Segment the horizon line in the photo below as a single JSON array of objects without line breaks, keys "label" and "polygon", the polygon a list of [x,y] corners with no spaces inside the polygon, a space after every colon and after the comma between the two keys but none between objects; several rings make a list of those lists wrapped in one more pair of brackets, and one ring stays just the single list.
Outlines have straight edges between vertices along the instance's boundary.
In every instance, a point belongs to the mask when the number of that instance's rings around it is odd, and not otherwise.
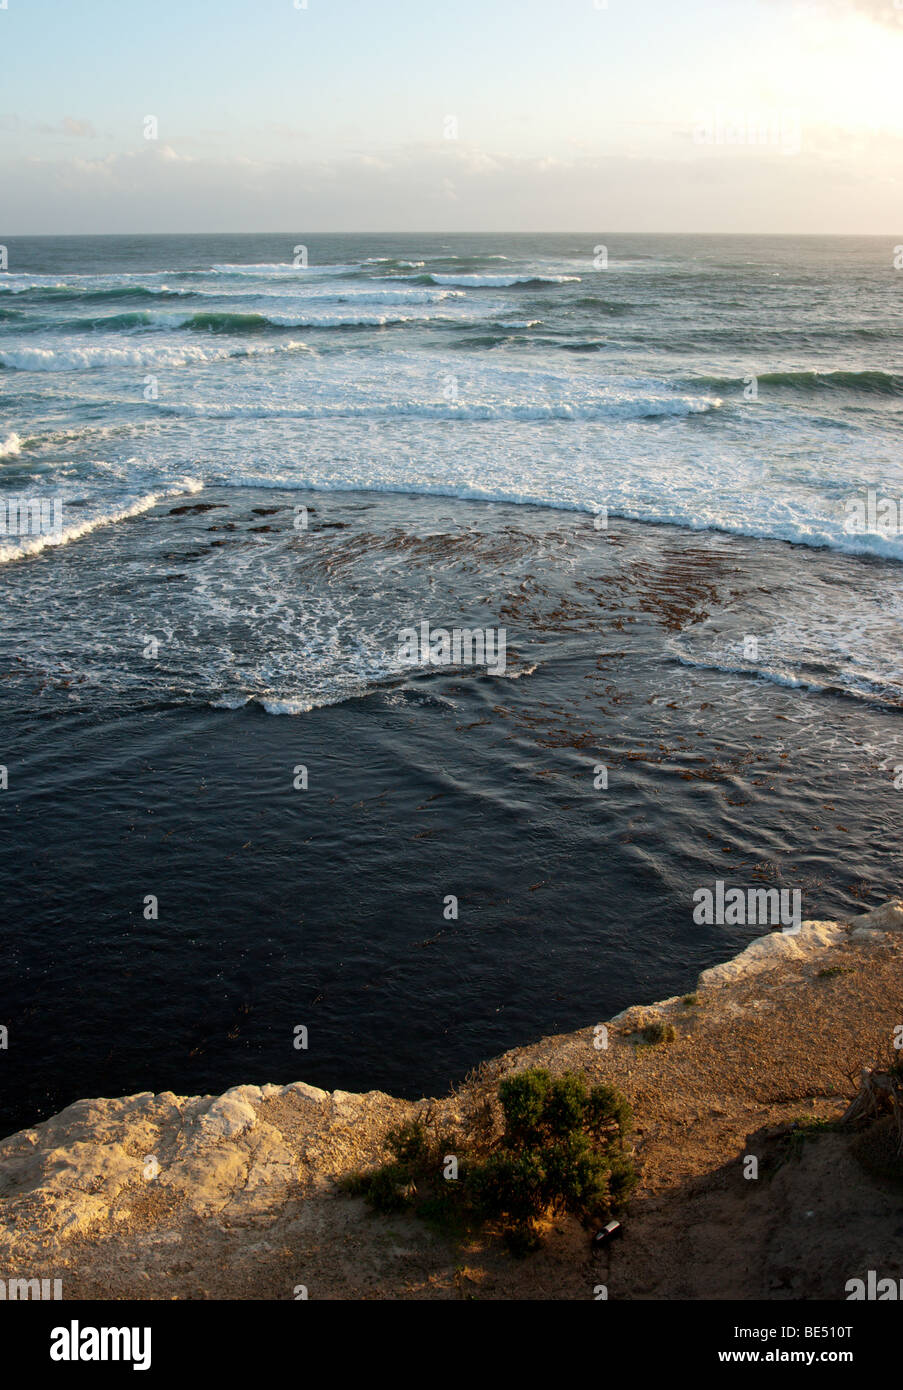
[{"label": "horizon line", "polygon": [[162,236],[290,236],[303,235],[323,237],[332,236],[454,237],[459,236],[513,237],[560,236],[664,236],[778,238],[868,238],[903,237],[903,231],[887,232],[705,231],[668,230],[664,231],[601,231],[597,228],[532,231],[443,230],[437,231],[415,230],[411,231],[366,229],[350,231],[299,231],[284,228],[278,229],[246,231],[228,230],[187,231],[181,230],[164,231],[72,232],[4,232],[5,237],[56,238]]}]

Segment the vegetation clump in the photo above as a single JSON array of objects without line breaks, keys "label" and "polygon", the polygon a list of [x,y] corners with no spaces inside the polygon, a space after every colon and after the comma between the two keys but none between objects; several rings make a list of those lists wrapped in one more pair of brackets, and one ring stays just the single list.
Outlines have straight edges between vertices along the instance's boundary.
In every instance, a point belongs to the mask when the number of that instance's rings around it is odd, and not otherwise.
[{"label": "vegetation clump", "polygon": [[676,1030],[671,1023],[660,1020],[655,1020],[642,1029],[640,1035],[645,1045],[654,1046],[669,1043],[676,1038]]},{"label": "vegetation clump", "polygon": [[541,1245],[541,1225],[551,1217],[571,1214],[587,1225],[608,1219],[625,1205],[637,1176],[627,1143],[631,1114],[627,1101],[610,1085],[589,1086],[582,1074],[569,1072],[554,1078],[544,1069],[534,1068],[502,1079],[494,1095],[476,1096],[460,1130],[443,1129],[423,1116],[388,1134],[389,1161],[377,1169],[346,1179],[345,1190],[363,1196],[377,1212],[410,1210],[446,1232],[480,1229],[500,1234],[514,1254],[525,1254]]}]

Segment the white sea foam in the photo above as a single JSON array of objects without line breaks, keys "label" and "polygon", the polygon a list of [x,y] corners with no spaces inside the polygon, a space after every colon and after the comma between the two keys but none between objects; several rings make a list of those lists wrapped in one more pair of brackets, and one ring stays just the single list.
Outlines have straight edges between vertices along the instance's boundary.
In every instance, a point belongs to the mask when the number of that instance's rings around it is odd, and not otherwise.
[{"label": "white sea foam", "polygon": [[210,273],[221,275],[231,275],[255,277],[263,277],[275,275],[295,276],[301,278],[311,275],[328,275],[352,272],[359,269],[359,263],[343,264],[297,266],[289,263],[267,263],[251,264],[225,263],[212,265]]},{"label": "white sea foam", "polygon": [[[229,310],[202,310],[189,315],[153,311],[145,315],[142,327],[150,326],[174,331],[192,327],[199,333],[211,333],[214,324],[223,336],[231,332],[240,334],[242,330],[239,321],[232,325],[215,322],[230,317],[236,320],[263,320],[273,327],[288,328],[382,327],[388,325],[448,320],[448,316],[425,313],[359,313],[356,300],[346,309],[332,296],[311,297],[315,305],[322,303],[332,307],[319,311],[301,304],[292,312],[273,311],[250,306]],[[399,300],[399,308],[425,306],[442,302],[438,297],[434,300]],[[385,305],[386,301],[374,297],[373,304]],[[232,356],[235,350],[224,350],[220,355]],[[254,353],[267,350],[255,347]]]},{"label": "white sea foam", "polygon": [[425,262],[421,260],[410,260],[398,259],[391,257],[369,257],[362,263],[366,265],[375,264],[383,264],[388,263],[408,268],[420,268],[424,266]]},{"label": "white sea foam", "polygon": [[88,424],[76,427],[32,434],[20,440],[21,450],[27,446],[29,455],[36,454],[44,450],[57,450],[62,446],[91,441],[94,445],[110,439],[133,436],[146,431],[146,424],[121,422],[115,424],[105,425]]},{"label": "white sea foam", "polygon": [[242,356],[265,356],[285,352],[309,350],[303,342],[289,342],[272,346],[255,345],[208,348],[188,343],[175,345],[109,346],[21,347],[0,349],[0,361],[5,367],[23,371],[43,372],[84,370],[107,367],[177,367],[216,361]]},{"label": "white sea foam", "polygon": [[355,312],[345,313],[339,312],[330,313],[315,313],[293,314],[267,313],[266,317],[270,323],[280,327],[317,328],[362,327],[379,327],[431,320],[441,320],[442,316],[413,315],[398,313],[372,314],[362,314]]},{"label": "white sea foam", "polygon": [[468,287],[502,288],[537,282],[552,284],[580,283],[582,277],[570,275],[527,274],[513,275],[447,274],[433,273],[431,277],[435,284]]},{"label": "white sea foam", "polygon": [[179,271],[165,270],[110,274],[66,272],[62,277],[58,274],[33,274],[8,272],[0,273],[0,292],[17,293],[35,289],[76,289],[83,292],[110,290],[125,288],[142,288],[151,293],[188,294],[193,291],[186,289],[174,289],[165,284],[152,285],[145,283],[179,275]]},{"label": "white sea foam", "polygon": [[352,420],[422,420],[480,422],[520,421],[524,422],[633,420],[668,416],[677,418],[718,410],[720,403],[717,399],[669,397],[606,398],[595,401],[515,403],[500,401],[473,404],[429,401],[402,401],[363,403],[342,402],[291,406],[235,403],[226,405],[197,403],[162,404],[163,413],[192,417],[229,418],[280,418]]},{"label": "white sea foam", "polygon": [[16,294],[37,288],[64,288],[66,283],[55,276],[14,274],[3,271],[0,275],[0,293]]},{"label": "white sea foam", "polygon": [[331,703],[327,701],[318,702],[313,700],[299,699],[261,699],[259,702],[267,713],[273,715],[295,715],[309,712],[320,704]]},{"label": "white sea foam", "polygon": [[137,516],[151,509],[166,499],[187,494],[195,494],[203,490],[203,483],[193,478],[185,478],[178,484],[164,490],[149,493],[118,506],[112,510],[94,514],[77,523],[64,527],[60,532],[21,538],[14,544],[6,545],[0,544],[0,564],[38,554],[47,547],[67,544],[89,534],[97,529]]},{"label": "white sea foam", "polygon": [[[301,299],[300,304],[304,306],[311,304],[341,302],[351,304],[381,304],[385,305],[434,304],[466,299],[466,291],[459,289],[435,287],[387,288],[376,286],[361,288],[353,286],[345,287],[328,287],[314,286]],[[280,298],[285,298],[284,291]]]},{"label": "white sea foam", "polygon": [[796,676],[791,671],[757,666],[750,663],[737,663],[695,660],[675,652],[674,658],[680,665],[693,669],[716,672],[728,675],[736,675],[765,680],[790,689],[821,691],[826,688],[824,683]]},{"label": "white sea foam", "polygon": [[[564,354],[556,348],[587,345],[554,291],[543,298],[542,320],[527,317],[537,302],[529,286],[602,284],[585,259],[552,252],[543,259],[451,252],[425,259],[442,274],[421,275],[425,251],[410,241],[399,256],[301,268],[288,263],[221,264],[195,271],[171,270],[100,275],[0,275],[0,289],[64,284],[91,291],[109,286],[191,284],[213,316],[192,334],[187,304],[154,305],[149,320],[120,334],[24,332],[14,319],[0,330],[0,364],[36,373],[72,372],[70,380],[35,379],[19,385],[47,398],[46,416],[29,401],[27,441],[9,433],[0,456],[80,478],[106,495],[91,500],[104,509],[121,495],[166,486],[188,466],[201,476],[241,486],[350,488],[500,500],[590,513],[604,504],[610,516],[801,543],[901,561],[903,537],[845,534],[841,510],[844,497],[873,483],[891,496],[903,496],[903,477],[892,431],[896,404],[878,400],[820,402],[817,416],[803,398],[789,407],[762,377],[758,405],[748,408],[742,396],[747,346],[742,337],[725,345],[720,321],[711,340],[703,311],[698,345],[685,349],[689,365],[649,344],[650,305],[662,335],[684,332],[683,308],[667,290],[635,306],[646,318],[606,324],[603,355]],[[112,435],[55,431],[70,406],[79,420],[96,418],[101,399],[131,438],[136,404],[148,442],[138,448],[139,482]],[[287,329],[310,327],[310,345],[263,334],[236,340],[223,313],[232,307]],[[838,348],[769,364],[777,371],[853,370]],[[186,368],[162,384],[159,400],[143,408],[136,368]],[[370,335],[349,333],[323,342],[313,329],[400,325],[375,348]],[[673,262],[619,256],[616,265],[655,274]],[[200,370],[233,357],[260,358],[254,369]],[[875,349],[856,341],[856,371],[869,369]],[[487,327],[491,340],[446,329]],[[521,336],[545,323],[549,335]],[[695,256],[683,266],[701,275]],[[234,419],[241,429],[217,428]]]}]

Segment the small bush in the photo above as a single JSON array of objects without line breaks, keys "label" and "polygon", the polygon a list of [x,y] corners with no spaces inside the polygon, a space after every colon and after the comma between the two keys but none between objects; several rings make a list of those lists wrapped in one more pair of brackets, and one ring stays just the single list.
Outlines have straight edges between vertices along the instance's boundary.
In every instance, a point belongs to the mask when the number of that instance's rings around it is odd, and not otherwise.
[{"label": "small bush", "polygon": [[427,1129],[423,1120],[418,1119],[390,1132],[387,1141],[397,1163],[409,1167],[423,1162],[429,1151],[429,1142]]},{"label": "small bush", "polygon": [[[503,1079],[497,1088],[497,1123],[491,1133],[483,1115],[470,1133],[441,1132],[419,1119],[388,1135],[391,1160],[378,1169],[346,1180],[344,1190],[361,1195],[379,1212],[409,1209],[445,1230],[487,1227],[501,1234],[512,1253],[522,1256],[539,1247],[541,1221],[553,1215],[572,1214],[585,1223],[607,1219],[626,1203],[638,1177],[625,1140],[632,1116],[627,1102],[614,1087],[599,1084],[591,1088],[580,1074],[566,1073],[555,1079],[544,1069],[531,1069]],[[458,1158],[458,1179],[443,1177],[449,1155]]]},{"label": "small bush", "polygon": [[893,1116],[884,1116],[855,1137],[851,1145],[851,1152],[867,1171],[877,1178],[898,1183],[903,1182],[903,1159],[897,1149],[898,1136]]},{"label": "small bush", "polygon": [[656,1020],[645,1027],[641,1032],[641,1036],[645,1044],[653,1046],[671,1042],[675,1039],[676,1035],[674,1027],[671,1023]]}]

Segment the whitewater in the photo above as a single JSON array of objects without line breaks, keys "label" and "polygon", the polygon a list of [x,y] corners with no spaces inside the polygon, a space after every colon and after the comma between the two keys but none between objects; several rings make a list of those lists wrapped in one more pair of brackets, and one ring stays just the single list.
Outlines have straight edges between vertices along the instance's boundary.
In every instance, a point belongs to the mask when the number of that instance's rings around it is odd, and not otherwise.
[{"label": "whitewater", "polygon": [[[843,503],[871,488],[897,495],[903,488],[899,443],[903,377],[895,372],[902,329],[898,276],[880,239],[619,238],[599,270],[595,238],[402,238],[388,249],[352,237],[312,242],[304,267],[293,264],[290,238],[231,238],[249,259],[219,260],[217,239],[157,237],[118,251],[115,239],[78,239],[61,254],[27,241],[0,280],[0,381],[2,486],[20,489],[27,478],[102,517],[120,518],[148,492],[172,490],[187,469],[202,482],[323,489],[361,488],[499,500],[595,512],[903,559],[901,538],[847,533]],[[195,301],[190,311],[138,307],[142,301]],[[97,455],[97,417],[108,431],[106,453]]]},{"label": "whitewater", "polygon": [[[729,536],[787,547],[803,576],[808,553],[844,556],[860,565],[835,591],[839,627],[825,622],[823,589],[797,583],[802,607],[788,630],[770,614],[771,645],[751,666],[705,615],[674,640],[673,659],[689,667],[762,677],[799,690],[839,690],[895,706],[902,681],[894,638],[903,540],[897,528],[851,529],[847,519],[869,496],[903,498],[903,309],[891,246],[880,238],[617,237],[597,256],[601,236],[495,237],[310,237],[304,264],[295,264],[298,237],[13,238],[8,272],[0,275],[0,498],[61,502],[63,523],[57,535],[0,536],[0,564],[8,586],[53,593],[63,553],[80,590],[103,564],[126,563],[139,612],[163,556],[176,555],[181,500],[232,507],[254,553],[202,534],[191,573],[163,577],[189,634],[242,609],[245,589],[259,612],[279,614],[294,538],[254,524],[249,507],[315,505],[316,498],[444,499],[460,506],[455,524],[472,525],[474,503],[548,510],[576,533],[615,535],[625,523],[672,527],[688,538]],[[296,602],[310,645],[303,674],[278,619],[235,690],[229,672],[238,655],[227,639],[195,670],[187,654],[166,688],[237,708],[252,699],[273,713],[303,711],[398,675],[386,654],[386,611],[362,611],[349,597],[312,588]]]}]

